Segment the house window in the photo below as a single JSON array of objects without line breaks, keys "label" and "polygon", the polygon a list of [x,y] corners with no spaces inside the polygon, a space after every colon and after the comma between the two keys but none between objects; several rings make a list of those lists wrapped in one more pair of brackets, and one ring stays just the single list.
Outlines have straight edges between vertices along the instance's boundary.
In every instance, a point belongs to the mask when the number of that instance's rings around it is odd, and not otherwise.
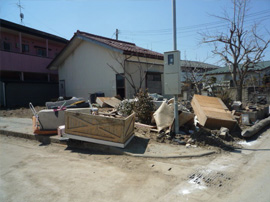
[{"label": "house window", "polygon": [[5,51],[10,51],[11,49],[11,47],[10,43],[6,42],[3,42],[3,47]]},{"label": "house window", "polygon": [[154,74],[153,77],[153,81],[161,81],[161,74]]},{"label": "house window", "polygon": [[117,91],[116,93],[122,97],[120,98],[124,98],[125,96],[125,79],[123,75],[124,74],[117,74],[116,77],[116,91]]},{"label": "house window", "polygon": [[28,52],[29,52],[29,45],[25,44],[22,44],[22,52],[25,52],[23,53]]},{"label": "house window", "polygon": [[147,72],[146,77],[146,88],[148,88],[148,92],[151,93],[155,93],[162,94],[162,86],[161,77],[161,73],[155,72]]},{"label": "house window", "polygon": [[161,74],[160,73],[156,74],[158,73],[147,73],[147,80],[150,81],[161,81]]},{"label": "house window", "polygon": [[46,49],[44,48],[37,48],[37,55],[42,57],[46,57]]}]

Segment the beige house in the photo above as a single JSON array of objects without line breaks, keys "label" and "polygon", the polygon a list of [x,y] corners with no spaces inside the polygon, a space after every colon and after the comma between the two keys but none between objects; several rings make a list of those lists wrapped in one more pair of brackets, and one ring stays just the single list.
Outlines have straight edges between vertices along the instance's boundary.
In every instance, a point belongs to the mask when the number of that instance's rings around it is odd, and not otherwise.
[{"label": "beige house", "polygon": [[163,54],[159,53],[139,47],[132,43],[111,39],[83,32],[77,31],[62,52],[51,62],[47,68],[54,70],[58,70],[59,76],[59,92],[60,96],[72,96],[89,98],[89,93],[102,92],[104,93],[106,97],[119,95],[123,98],[132,98],[135,93],[134,89],[144,88],[148,88],[149,92],[163,94],[163,90],[162,86],[163,80]]}]

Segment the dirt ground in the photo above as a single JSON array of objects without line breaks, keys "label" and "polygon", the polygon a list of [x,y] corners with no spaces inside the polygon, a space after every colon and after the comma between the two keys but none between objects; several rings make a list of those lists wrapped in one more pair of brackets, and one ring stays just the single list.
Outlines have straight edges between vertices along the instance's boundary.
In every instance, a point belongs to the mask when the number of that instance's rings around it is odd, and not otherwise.
[{"label": "dirt ground", "polygon": [[[9,109],[0,109],[0,116],[3,117],[9,117],[26,118],[32,118],[33,116],[33,114],[31,110],[29,109],[31,108],[27,108],[21,107],[23,108]],[[37,112],[43,109],[47,109],[46,108],[45,106],[35,106],[35,109]]]},{"label": "dirt ground", "polygon": [[270,179],[269,170],[270,163],[269,156],[270,131],[268,129],[261,139],[246,144],[246,148],[235,152],[218,154],[199,158],[173,159],[162,159],[140,158],[128,156],[93,153],[82,150],[75,150],[58,144],[41,145],[37,142],[20,138],[9,137],[0,135],[0,154],[5,154],[0,156],[0,200],[9,202],[18,201],[122,201],[189,201],[193,202],[202,201],[266,201],[270,201],[269,186]]}]

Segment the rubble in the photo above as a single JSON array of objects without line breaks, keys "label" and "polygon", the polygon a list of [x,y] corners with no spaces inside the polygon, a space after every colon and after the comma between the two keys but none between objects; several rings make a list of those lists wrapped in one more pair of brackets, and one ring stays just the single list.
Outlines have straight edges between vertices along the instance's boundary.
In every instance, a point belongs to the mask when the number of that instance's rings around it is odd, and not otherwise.
[{"label": "rubble", "polygon": [[59,96],[58,101],[54,102],[46,102],[45,105],[47,109],[56,109],[60,107],[62,108],[64,107],[68,108],[83,107],[89,107],[89,103],[84,100],[86,99],[82,98],[72,97],[72,98],[68,100],[64,100],[64,98]]},{"label": "rubble", "polygon": [[223,139],[223,140],[227,139],[228,133],[229,133],[229,129],[224,127],[221,127],[219,133],[219,137]]},{"label": "rubble", "polygon": [[[198,95],[194,95],[192,102],[178,102],[179,118],[179,134],[173,134],[174,124],[174,99],[167,100],[157,94],[151,95],[156,101],[162,104],[154,112],[149,112],[152,116],[152,122],[148,124],[144,124],[137,122],[134,124],[136,128],[146,128],[148,132],[140,133],[159,142],[180,145],[186,145],[187,148],[191,147],[200,146],[206,147],[211,146],[229,150],[234,148],[234,141],[239,135],[244,138],[249,137],[257,133],[257,126],[265,122],[261,120],[256,126],[249,128],[246,127],[252,125],[261,119],[269,115],[269,105],[247,104],[237,101],[232,104],[232,111],[229,110],[219,98]],[[33,119],[36,126],[35,131],[58,130],[58,135],[64,135],[63,125],[65,125],[65,118],[61,115],[73,110],[63,106],[70,106],[79,104],[85,102],[82,100],[71,99],[73,103],[66,103],[66,101],[60,99],[49,106],[55,109],[40,110],[38,118]],[[116,119],[126,117],[133,113],[135,103],[138,102],[138,98],[121,101],[117,98],[101,97],[96,97],[97,104],[93,107],[84,109],[87,114],[96,116]],[[241,131],[236,131],[234,125],[239,128],[237,122],[242,128],[246,128],[241,135]],[[126,115],[127,109],[122,103],[129,103],[128,112]],[[56,126],[48,128],[46,121]],[[109,108],[99,108],[104,106],[108,107],[108,102],[111,107],[115,107],[115,109]],[[51,113],[59,120],[56,120],[48,115]],[[61,118],[62,122],[57,123]],[[126,111],[122,111],[124,106]],[[134,114],[135,121],[136,119]]]}]

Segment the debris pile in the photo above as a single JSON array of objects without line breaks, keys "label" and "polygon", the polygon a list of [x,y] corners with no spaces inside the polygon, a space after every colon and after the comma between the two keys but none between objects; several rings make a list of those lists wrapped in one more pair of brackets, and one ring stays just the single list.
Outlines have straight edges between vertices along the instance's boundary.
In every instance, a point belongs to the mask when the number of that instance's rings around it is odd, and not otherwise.
[{"label": "debris pile", "polygon": [[[156,141],[163,143],[167,143],[181,145],[185,145],[187,148],[201,146],[211,146],[220,148],[224,150],[233,150],[234,148],[240,146],[235,142],[240,138],[246,137],[243,134],[241,137],[241,127],[246,117],[247,117],[247,122],[253,123],[251,119],[242,111],[242,102],[234,102],[232,106],[232,111],[229,110],[220,98],[198,95],[194,95],[191,102],[178,102],[179,120],[179,133],[175,135],[174,128],[174,99],[169,100],[163,99],[162,103],[153,114],[153,118],[152,125],[148,127],[152,133],[156,133]],[[256,110],[249,106],[249,110]],[[152,137],[154,135],[148,135]],[[152,127],[156,126],[156,128]]]},{"label": "debris pile", "polygon": [[[175,121],[174,116],[174,98],[169,100],[158,94],[150,94],[146,91],[140,90],[135,99],[126,99],[122,101],[115,97],[96,97],[95,102],[87,102],[82,98],[72,98],[64,101],[61,97],[57,102],[47,102],[46,105],[48,109],[35,112],[34,108],[30,107],[34,113],[36,129],[34,133],[38,132],[37,128],[42,131],[47,130],[58,130],[60,137],[67,131],[75,134],[81,123],[77,123],[79,116],[83,121],[81,134],[87,133],[92,134],[90,128],[87,129],[85,125],[89,118],[89,115],[94,115],[93,120],[95,119],[95,125],[101,123],[98,128],[102,128],[103,122],[98,122],[99,118],[121,119],[123,120],[133,114],[135,122],[131,134],[134,130],[149,138],[155,139],[157,142],[173,144],[186,146],[188,148],[200,146],[212,147],[217,147],[226,150],[233,150],[236,146],[236,139],[245,137],[249,137],[258,131],[258,128],[243,131],[241,137],[241,127],[243,130],[246,126],[250,126],[269,115],[270,111],[269,105],[262,106],[257,104],[243,106],[242,102],[237,101],[233,102],[230,108],[232,111],[226,106],[220,98],[198,95],[194,95],[191,102],[187,101],[178,102],[179,128],[178,133],[175,133],[174,128]],[[70,130],[68,123],[71,116],[75,123],[74,129]],[[108,128],[113,127],[116,121],[108,122]],[[260,125],[268,124],[268,120],[262,121]],[[68,113],[69,119],[64,118]],[[109,135],[108,129],[104,130]],[[82,107],[88,107],[81,110]],[[93,130],[97,130],[96,126]]]}]

